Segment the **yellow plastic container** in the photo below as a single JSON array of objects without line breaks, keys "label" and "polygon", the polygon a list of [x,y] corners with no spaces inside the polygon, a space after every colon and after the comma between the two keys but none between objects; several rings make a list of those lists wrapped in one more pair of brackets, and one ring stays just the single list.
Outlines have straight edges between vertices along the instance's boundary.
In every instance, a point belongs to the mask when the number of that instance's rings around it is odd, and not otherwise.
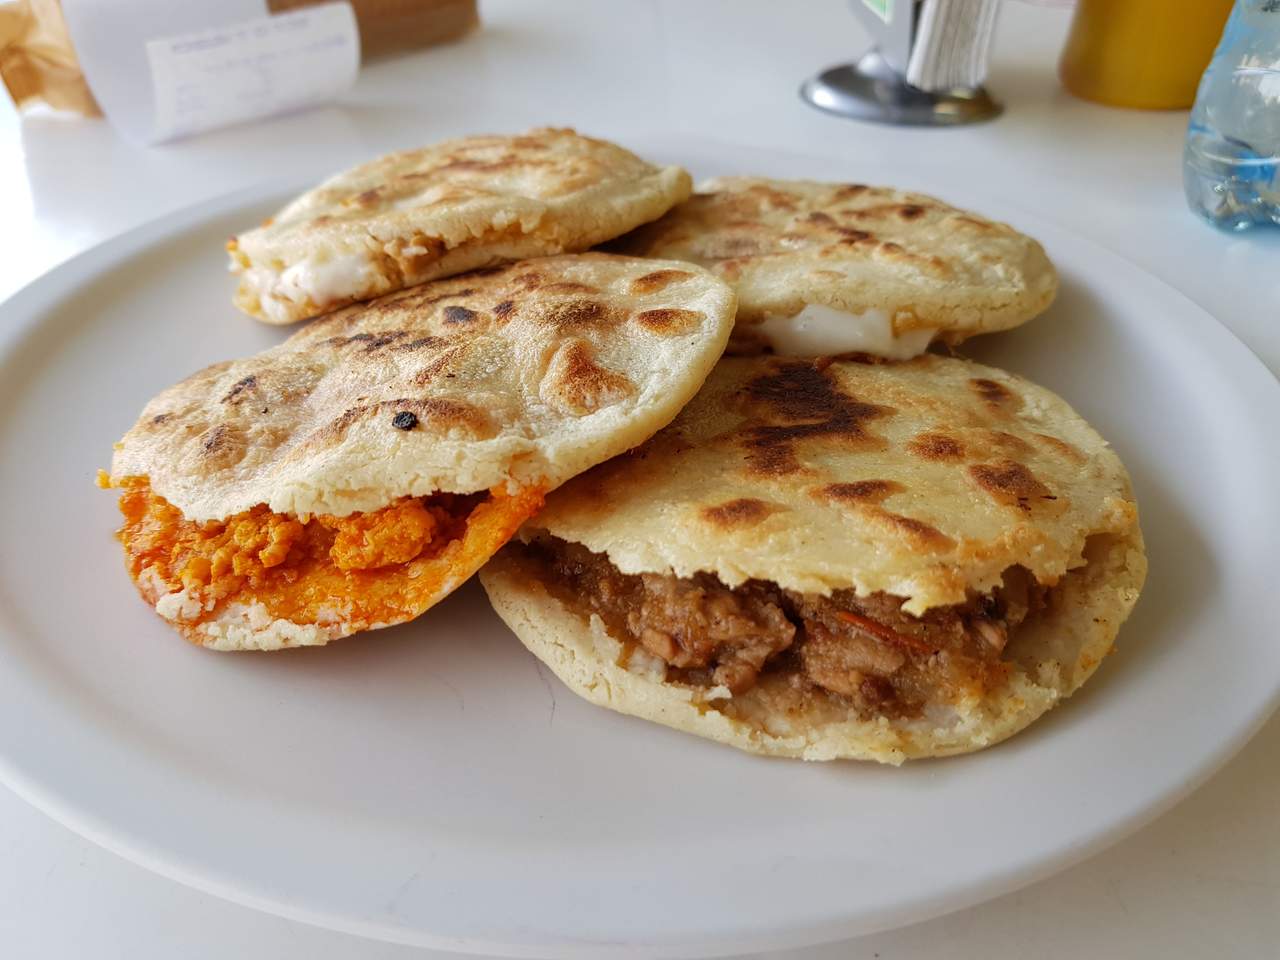
[{"label": "yellow plastic container", "polygon": [[1062,82],[1071,93],[1084,99],[1112,106],[1159,110],[1188,108],[1192,105],[1200,78],[1220,38],[1234,0],[1079,0],[1059,69]]}]

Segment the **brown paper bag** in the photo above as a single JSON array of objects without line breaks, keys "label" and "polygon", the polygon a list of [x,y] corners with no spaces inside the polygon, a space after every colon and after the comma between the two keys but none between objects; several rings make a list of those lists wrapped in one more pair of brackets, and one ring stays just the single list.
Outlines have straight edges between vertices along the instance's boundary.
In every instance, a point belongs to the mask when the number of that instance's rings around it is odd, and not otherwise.
[{"label": "brown paper bag", "polygon": [[85,81],[69,38],[58,0],[20,0],[0,5],[0,77],[19,109],[35,103],[45,103],[54,108],[88,116],[102,115]]}]

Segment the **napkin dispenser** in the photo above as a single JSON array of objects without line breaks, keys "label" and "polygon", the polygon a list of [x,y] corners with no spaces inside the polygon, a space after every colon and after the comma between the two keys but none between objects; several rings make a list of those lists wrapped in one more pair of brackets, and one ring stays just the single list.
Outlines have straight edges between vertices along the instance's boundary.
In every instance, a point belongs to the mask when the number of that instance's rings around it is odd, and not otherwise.
[{"label": "napkin dispenser", "polygon": [[853,11],[873,40],[872,48],[857,61],[829,68],[804,82],[800,95],[818,109],[855,119],[901,125],[941,126],[965,124],[993,119],[1003,108],[984,88],[990,44],[1000,0],[850,0]]}]

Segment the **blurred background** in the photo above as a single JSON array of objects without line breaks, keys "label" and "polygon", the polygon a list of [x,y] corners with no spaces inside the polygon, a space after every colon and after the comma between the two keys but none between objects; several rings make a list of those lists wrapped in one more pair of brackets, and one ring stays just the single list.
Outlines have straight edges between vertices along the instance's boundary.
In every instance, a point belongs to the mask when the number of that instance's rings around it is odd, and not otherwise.
[{"label": "blurred background", "polygon": [[[1060,214],[1160,274],[1160,252],[1126,234],[1139,225],[1144,238],[1175,224],[1187,242],[1218,252],[1223,238],[1187,228],[1181,169],[1188,107],[1231,4],[1226,0],[1012,0],[998,5],[985,85],[1006,109],[993,123],[946,130],[871,125],[822,114],[797,97],[799,84],[824,68],[857,59],[873,44],[866,18],[854,15],[868,0],[813,0],[801,6],[743,0],[646,0],[642,2],[528,2],[452,0],[366,0],[358,5],[376,41],[352,85],[318,106],[151,146],[124,135],[103,117],[80,118],[74,83],[62,83],[71,112],[51,109],[35,95],[20,110],[0,95],[0,210],[11,226],[0,237],[0,296],[95,240],[181,206],[264,180],[300,183],[374,154],[480,129],[503,131],[552,122],[640,146],[645,140],[696,138],[796,151],[840,151],[851,163],[885,159],[917,169],[943,164],[1033,204],[1049,190],[1098,198],[1103,184],[1127,183],[1104,202],[1074,204]],[[57,0],[23,0],[0,23],[11,38],[22,31],[14,11],[57,12]],[[127,7],[230,11],[235,4],[128,2]],[[125,62],[146,70],[142,48],[122,46],[106,71]],[[0,56],[0,72],[12,86],[16,43],[11,39]],[[367,10],[417,8],[421,16],[373,20]],[[1171,111],[1105,107],[1093,101],[1181,106]],[[48,30],[36,42],[36,54],[48,54]]]}]

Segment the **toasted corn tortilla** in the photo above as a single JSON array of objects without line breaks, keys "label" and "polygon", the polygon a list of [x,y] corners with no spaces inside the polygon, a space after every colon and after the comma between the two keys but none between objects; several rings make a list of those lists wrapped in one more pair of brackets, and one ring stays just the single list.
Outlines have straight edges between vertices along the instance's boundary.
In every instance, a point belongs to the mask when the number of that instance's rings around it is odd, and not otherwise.
[{"label": "toasted corn tortilla", "polygon": [[685,260],[703,265],[734,286],[739,296],[738,322],[730,352],[749,353],[767,349],[775,353],[807,356],[863,352],[900,359],[921,353],[932,340],[953,345],[974,335],[1008,329],[1039,315],[1051,304],[1058,286],[1057,274],[1038,242],[1012,228],[924,195],[861,185],[724,176],[701,185],[699,192],[658,220],[616,241],[611,248],[636,255]]},{"label": "toasted corn tortilla", "polygon": [[1138,522],[1125,468],[1109,445],[1058,396],[1015,375],[961,359],[929,355],[904,363],[823,362],[783,358],[726,358],[672,424],[640,448],[577,477],[550,499],[531,527],[606,555],[623,573],[713,573],[729,587],[757,578],[800,592],[825,594],[847,587],[902,596],[911,615],[994,589],[1009,566],[1024,565],[1041,583],[1051,583],[1082,562],[1085,540],[1098,533],[1127,534]]},{"label": "toasted corn tortilla", "polygon": [[384,156],[341,173],[295,199],[260,227],[241,233],[228,244],[231,270],[240,277],[234,303],[245,312],[268,323],[292,323],[352,302],[365,300],[423,282],[509,261],[583,250],[658,217],[691,192],[689,175],[678,167],[656,167],[615,144],[582,136],[571,130],[545,128],[514,136],[475,136]]},{"label": "toasted corn tortilla", "polygon": [[999,658],[1011,666],[1007,681],[984,691],[929,701],[922,715],[869,715],[827,691],[802,701],[788,698],[786,673],[771,674],[767,665],[752,688],[740,693],[670,680],[664,662],[609,634],[600,618],[545,587],[542,569],[514,544],[498,555],[480,575],[496,609],[520,639],[572,689],[596,703],[753,751],[812,759],[857,758],[890,762],[976,750],[1018,732],[1080,686],[1097,666],[1138,597],[1147,565],[1127,471],[1105,441],[1057,395],[1012,374],[959,359],[927,356],[903,364],[773,358],[726,358],[673,423],[634,451],[596,467],[557,490],[519,535],[526,541],[551,536],[604,555],[622,574],[713,575],[731,589],[754,579],[820,597],[852,588],[861,596],[880,592],[903,599],[902,609],[913,616],[992,592],[1010,567],[1022,567],[1050,590],[1047,606],[1016,627]]},{"label": "toasted corn tortilla", "polygon": [[[221,520],[262,503],[278,513],[342,515],[381,508],[400,497],[488,490],[501,484],[554,486],[594,464],[638,444],[668,422],[697,390],[721,352],[732,323],[733,295],[725,285],[695,266],[598,254],[541,259],[422,285],[370,303],[348,307],[309,325],[278,346],[247,358],[214,365],[165,390],[149,403],[115,451],[111,477],[148,476],[153,489],[193,520]],[[411,430],[395,426],[401,414],[413,421]]]},{"label": "toasted corn tortilla", "polygon": [[[413,618],[444,597],[489,558],[540,505],[543,494],[582,470],[641,442],[672,419],[699,386],[722,351],[733,320],[733,292],[698,267],[599,254],[541,259],[427,284],[317,320],[284,343],[250,358],[215,365],[158,394],[117,447],[108,484],[124,488],[122,533],[131,572],[145,600],[192,641],[220,649],[268,649],[313,644]],[[462,507],[442,495],[473,495]]]}]

